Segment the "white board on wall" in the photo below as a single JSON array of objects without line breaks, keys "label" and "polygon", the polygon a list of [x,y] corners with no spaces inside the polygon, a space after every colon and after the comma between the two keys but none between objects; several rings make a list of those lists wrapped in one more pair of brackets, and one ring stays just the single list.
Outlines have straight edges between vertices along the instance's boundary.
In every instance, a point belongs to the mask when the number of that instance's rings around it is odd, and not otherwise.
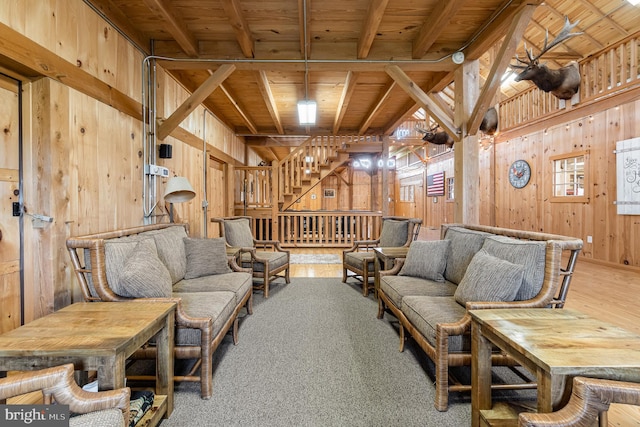
[{"label": "white board on wall", "polygon": [[640,215],[640,137],[629,139],[616,142],[616,151],[617,199],[615,203],[617,206],[617,213],[620,215]]}]

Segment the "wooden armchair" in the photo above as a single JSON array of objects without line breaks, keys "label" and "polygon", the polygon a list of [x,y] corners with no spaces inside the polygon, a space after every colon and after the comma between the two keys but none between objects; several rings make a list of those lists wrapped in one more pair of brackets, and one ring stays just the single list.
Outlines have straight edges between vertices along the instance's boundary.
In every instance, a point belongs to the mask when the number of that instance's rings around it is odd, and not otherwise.
[{"label": "wooden armchair", "polygon": [[37,391],[43,391],[43,402],[46,406],[54,401],[59,404],[68,405],[71,412],[85,415],[71,418],[69,426],[109,427],[114,426],[129,426],[129,410],[130,388],[123,388],[111,391],[91,392],[83,390],[75,383],[73,363],[35,371],[19,373],[0,379],[0,402],[12,397]]},{"label": "wooden armchair", "polygon": [[595,421],[599,419],[599,426],[608,426],[607,411],[611,403],[617,403],[640,406],[640,384],[628,382],[580,377],[574,377],[572,393],[569,401],[565,407],[553,413],[520,413],[519,418],[519,426],[524,427],[589,427],[595,425]]},{"label": "wooden armchair", "polygon": [[262,279],[262,283],[254,284],[254,289],[263,290],[265,299],[269,297],[270,282],[277,277],[284,277],[286,284],[290,283],[290,252],[282,248],[278,240],[258,240],[254,238],[251,229],[251,216],[236,216],[231,217],[212,218],[211,221],[220,224],[220,232],[229,247],[239,247],[241,253],[238,263],[241,267],[253,269],[253,277]]},{"label": "wooden armchair", "polygon": [[[373,276],[375,255],[373,251],[374,247],[396,247],[409,246],[411,242],[417,238],[422,223],[422,219],[394,216],[382,217],[382,223],[380,237],[374,240],[365,240],[355,241],[353,246],[343,252],[343,278],[342,282],[346,283],[348,278],[353,277],[362,282],[362,288],[363,296],[367,297],[370,287],[369,278]],[[349,271],[356,273],[351,275],[347,272]]]}]

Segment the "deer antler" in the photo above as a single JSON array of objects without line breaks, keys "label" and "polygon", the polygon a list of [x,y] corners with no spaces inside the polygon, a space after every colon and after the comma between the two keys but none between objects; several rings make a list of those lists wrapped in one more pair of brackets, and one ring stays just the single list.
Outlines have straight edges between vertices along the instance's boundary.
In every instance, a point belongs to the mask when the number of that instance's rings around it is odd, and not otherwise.
[{"label": "deer antler", "polygon": [[550,50],[554,47],[572,37],[577,36],[583,34],[583,32],[570,33],[571,31],[579,22],[579,20],[571,24],[569,20],[568,16],[565,16],[565,23],[562,29],[553,41],[548,45],[548,28],[546,31],[544,45],[541,51],[535,58],[531,58],[531,57],[527,51],[527,54],[532,61],[539,59],[543,54]]}]

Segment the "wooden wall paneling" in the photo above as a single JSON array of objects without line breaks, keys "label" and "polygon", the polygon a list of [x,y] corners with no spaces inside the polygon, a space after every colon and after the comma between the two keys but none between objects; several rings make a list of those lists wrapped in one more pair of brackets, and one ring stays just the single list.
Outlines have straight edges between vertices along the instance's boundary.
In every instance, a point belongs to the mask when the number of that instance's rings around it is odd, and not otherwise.
[{"label": "wooden wall paneling", "polygon": [[24,35],[52,51],[55,51],[55,43],[56,39],[55,32],[56,27],[55,22],[55,6],[56,0],[41,0],[43,1],[24,2],[20,2],[20,7],[24,12]]},{"label": "wooden wall paneling", "polygon": [[495,182],[495,165],[494,163],[495,145],[491,144],[479,151],[479,170],[480,174],[479,179],[479,208],[480,224],[495,225],[495,186],[491,183]]},{"label": "wooden wall paneling", "polygon": [[71,1],[57,1],[52,5],[55,18],[53,30],[55,34],[54,45],[52,47],[57,55],[74,64],[77,59],[77,55],[78,38],[81,34],[78,30],[78,20],[83,18],[83,16],[79,16],[78,3]]},{"label": "wooden wall paneling", "polygon": [[[78,39],[77,58],[76,62],[77,66],[90,74],[99,78],[104,77],[100,71],[102,67],[108,67],[108,64],[100,63],[98,55],[102,55],[100,48],[99,38],[106,23],[99,18],[99,16],[88,7],[81,7],[79,10],[79,21],[77,29],[79,35]],[[107,57],[111,56],[107,53]]]},{"label": "wooden wall paneling", "polygon": [[18,152],[19,143],[18,138],[18,108],[17,83],[10,81],[5,81],[0,76],[0,129],[6,130],[0,135],[0,198],[4,201],[0,206],[0,232],[2,236],[0,243],[0,305],[2,309],[0,315],[0,334],[20,326],[21,319],[20,300],[20,274],[19,218],[12,215],[12,203],[18,201],[18,197],[14,193],[18,188],[19,157]]}]

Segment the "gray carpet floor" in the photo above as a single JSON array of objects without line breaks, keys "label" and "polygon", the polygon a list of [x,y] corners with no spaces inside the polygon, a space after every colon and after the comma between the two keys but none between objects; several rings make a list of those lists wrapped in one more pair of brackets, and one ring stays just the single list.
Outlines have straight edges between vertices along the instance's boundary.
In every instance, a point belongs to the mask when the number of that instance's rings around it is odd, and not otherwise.
[{"label": "gray carpet floor", "polygon": [[254,294],[254,314],[241,318],[238,345],[234,346],[229,335],[217,350],[214,358],[213,397],[209,400],[201,400],[197,383],[176,383],[175,408],[170,418],[162,422],[162,427],[181,426],[470,426],[470,407],[468,394],[451,404],[448,412],[437,412],[433,405],[434,393],[429,364],[426,357],[410,340],[404,353],[398,351],[398,328],[394,318],[388,314],[383,321],[376,318],[377,305],[372,296],[366,298],[361,295],[359,283],[344,284],[338,279],[296,278],[287,286],[280,279],[273,284],[269,299],[265,300],[260,293]]}]

